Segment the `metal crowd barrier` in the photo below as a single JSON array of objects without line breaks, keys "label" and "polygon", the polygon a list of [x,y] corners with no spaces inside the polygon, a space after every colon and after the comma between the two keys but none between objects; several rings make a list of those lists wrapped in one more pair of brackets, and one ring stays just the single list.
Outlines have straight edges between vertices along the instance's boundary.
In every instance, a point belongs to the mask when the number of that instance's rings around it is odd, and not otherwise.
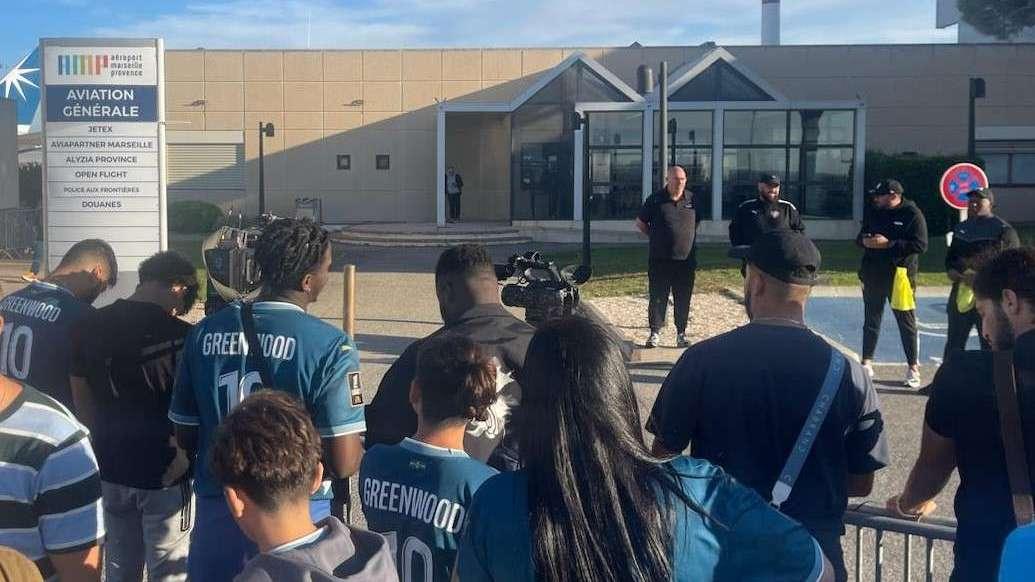
[{"label": "metal crowd barrier", "polygon": [[0,210],[0,258],[13,259],[22,259],[31,257],[31,250],[37,237],[37,230],[40,224],[40,211],[36,209],[27,209],[14,208]]},{"label": "metal crowd barrier", "polygon": [[[884,536],[888,533],[899,534],[904,538],[902,548],[902,564],[897,564],[901,569],[902,581],[910,582],[913,569],[913,538],[922,539],[925,554],[924,577],[925,582],[932,582],[935,578],[935,542],[954,542],[956,534],[956,521],[952,519],[930,517],[918,522],[896,517],[884,508],[864,505],[848,509],[844,515],[845,526],[854,526],[854,581],[859,582],[863,579],[863,530],[873,530],[873,582],[881,582],[884,575],[886,541]],[[939,549],[942,554],[947,556],[949,566],[947,570],[951,571],[952,554],[951,545],[942,543]]]}]

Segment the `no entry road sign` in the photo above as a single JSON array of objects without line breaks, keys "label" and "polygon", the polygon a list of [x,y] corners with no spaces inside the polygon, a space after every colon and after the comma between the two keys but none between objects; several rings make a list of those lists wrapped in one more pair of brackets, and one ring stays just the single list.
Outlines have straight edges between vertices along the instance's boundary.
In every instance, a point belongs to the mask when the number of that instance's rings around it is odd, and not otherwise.
[{"label": "no entry road sign", "polygon": [[966,210],[968,201],[966,194],[975,189],[988,188],[988,180],[986,175],[980,167],[970,163],[961,163],[951,166],[943,175],[940,182],[940,190],[942,198],[950,207],[960,210]]}]

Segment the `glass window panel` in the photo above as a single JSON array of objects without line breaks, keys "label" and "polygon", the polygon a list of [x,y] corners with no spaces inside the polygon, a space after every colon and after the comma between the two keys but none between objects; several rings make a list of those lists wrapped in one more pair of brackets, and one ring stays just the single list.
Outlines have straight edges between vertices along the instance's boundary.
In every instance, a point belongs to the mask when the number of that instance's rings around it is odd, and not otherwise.
[{"label": "glass window panel", "polygon": [[727,63],[720,61],[713,66],[719,65],[719,78],[718,101],[773,101],[772,97],[742,74]]},{"label": "glass window panel", "polygon": [[601,146],[642,146],[643,122],[643,113],[636,111],[631,112],[588,112],[589,122],[589,143],[590,147]]},{"label": "glass window panel", "polygon": [[725,61],[717,61],[669,96],[671,101],[773,101],[772,97]]},{"label": "glass window panel", "polygon": [[[673,143],[677,145],[710,145],[712,141],[712,119],[713,115],[711,111],[669,111],[669,120],[675,120],[676,124],[675,139]],[[661,128],[660,113],[655,111],[654,118],[655,144],[659,143]],[[670,125],[670,136],[672,135]]]},{"label": "glass window panel", "polygon": [[806,178],[804,204],[800,208],[806,215],[830,218],[841,218],[850,217],[852,213],[852,172],[854,152],[851,148],[820,148],[805,152],[802,163]]},{"label": "glass window panel", "polygon": [[[1035,154],[1014,154],[1012,161],[1012,171],[1011,182],[1015,184],[1035,184]],[[988,177],[991,181],[991,176]]]},{"label": "glass window panel", "polygon": [[726,146],[737,145],[782,145],[786,143],[787,133],[787,111],[726,111],[724,119],[724,142]]},{"label": "glass window panel", "polygon": [[576,66],[578,74],[579,83],[576,91],[575,100],[579,102],[631,102],[630,98],[620,92],[596,73],[584,65],[580,63]]},{"label": "glass window panel", "polygon": [[607,220],[626,219],[636,217],[642,201],[642,154],[639,150],[606,148],[590,150],[590,193],[589,210],[591,218]]},{"label": "glass window panel", "polygon": [[1009,169],[1009,154],[979,154],[984,161],[983,168],[991,185],[1007,184],[1010,182]]},{"label": "glass window panel", "polygon": [[848,145],[854,143],[854,111],[834,110],[830,111],[816,110],[790,111],[790,144],[823,145]]}]

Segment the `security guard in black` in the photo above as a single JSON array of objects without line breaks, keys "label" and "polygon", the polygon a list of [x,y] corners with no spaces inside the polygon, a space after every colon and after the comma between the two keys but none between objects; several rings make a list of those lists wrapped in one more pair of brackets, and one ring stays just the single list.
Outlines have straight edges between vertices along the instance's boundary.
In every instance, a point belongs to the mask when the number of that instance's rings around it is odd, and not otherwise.
[{"label": "security guard in black", "polygon": [[642,206],[636,221],[637,228],[649,237],[649,262],[648,266],[649,298],[648,318],[652,336],[656,336],[664,324],[669,294],[673,297],[675,325],[680,344],[685,344],[685,336],[696,269],[695,246],[696,225],[698,221],[692,193],[685,189],[686,179],[685,171],[678,165],[669,169],[666,186],[649,196]]},{"label": "security guard in black", "polygon": [[797,208],[790,202],[780,199],[780,180],[778,176],[764,173],[758,180],[759,197],[744,202],[738,208],[729,226],[729,238],[732,246],[751,246],[760,235],[771,230],[791,230],[804,233],[805,228]]}]

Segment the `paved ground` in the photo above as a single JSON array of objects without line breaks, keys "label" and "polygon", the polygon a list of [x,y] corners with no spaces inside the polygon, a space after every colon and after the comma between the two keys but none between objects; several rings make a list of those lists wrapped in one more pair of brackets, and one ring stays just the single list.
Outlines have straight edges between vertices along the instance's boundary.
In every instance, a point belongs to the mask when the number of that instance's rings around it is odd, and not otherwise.
[{"label": "paved ground", "polygon": [[[437,329],[441,325],[433,288],[433,268],[440,249],[383,249],[337,246],[334,267],[338,273],[345,262],[357,264],[357,339],[362,356],[364,393],[367,399],[372,398],[381,377],[397,356],[410,342]],[[918,449],[925,398],[890,381],[879,388],[891,455],[891,466],[877,475],[874,493],[866,502],[878,504],[901,489]],[[810,309],[809,321],[823,332],[831,334],[848,347],[858,349],[863,308],[854,297],[816,298]],[[642,415],[650,410],[661,382],[671,366],[669,361],[634,363],[631,367]],[[335,274],[312,313],[339,324],[341,320],[342,276]],[[880,361],[900,361],[897,335],[889,313],[881,342]],[[0,263],[0,280],[6,293],[22,286],[18,276],[25,267],[22,263]],[[945,580],[951,564],[951,550],[940,544],[936,579]],[[904,366],[891,364],[877,367],[879,379],[896,380],[904,376]],[[922,322],[936,324],[937,299],[922,299]],[[957,484],[955,477],[947,492],[938,499],[940,515],[952,516],[951,495]],[[886,564],[901,563],[901,542],[897,541],[883,555]],[[496,259],[501,260],[525,248],[494,247],[491,251]],[[937,337],[925,336],[924,353],[940,354]],[[929,378],[935,369],[931,360],[925,358],[924,377]],[[851,564],[853,547],[850,535],[846,538],[846,554]],[[872,571],[873,555],[867,553],[862,569]],[[893,567],[884,574],[901,579]],[[555,251],[562,247],[546,245],[545,251]],[[914,545],[914,553],[919,551],[920,545]]]}]

